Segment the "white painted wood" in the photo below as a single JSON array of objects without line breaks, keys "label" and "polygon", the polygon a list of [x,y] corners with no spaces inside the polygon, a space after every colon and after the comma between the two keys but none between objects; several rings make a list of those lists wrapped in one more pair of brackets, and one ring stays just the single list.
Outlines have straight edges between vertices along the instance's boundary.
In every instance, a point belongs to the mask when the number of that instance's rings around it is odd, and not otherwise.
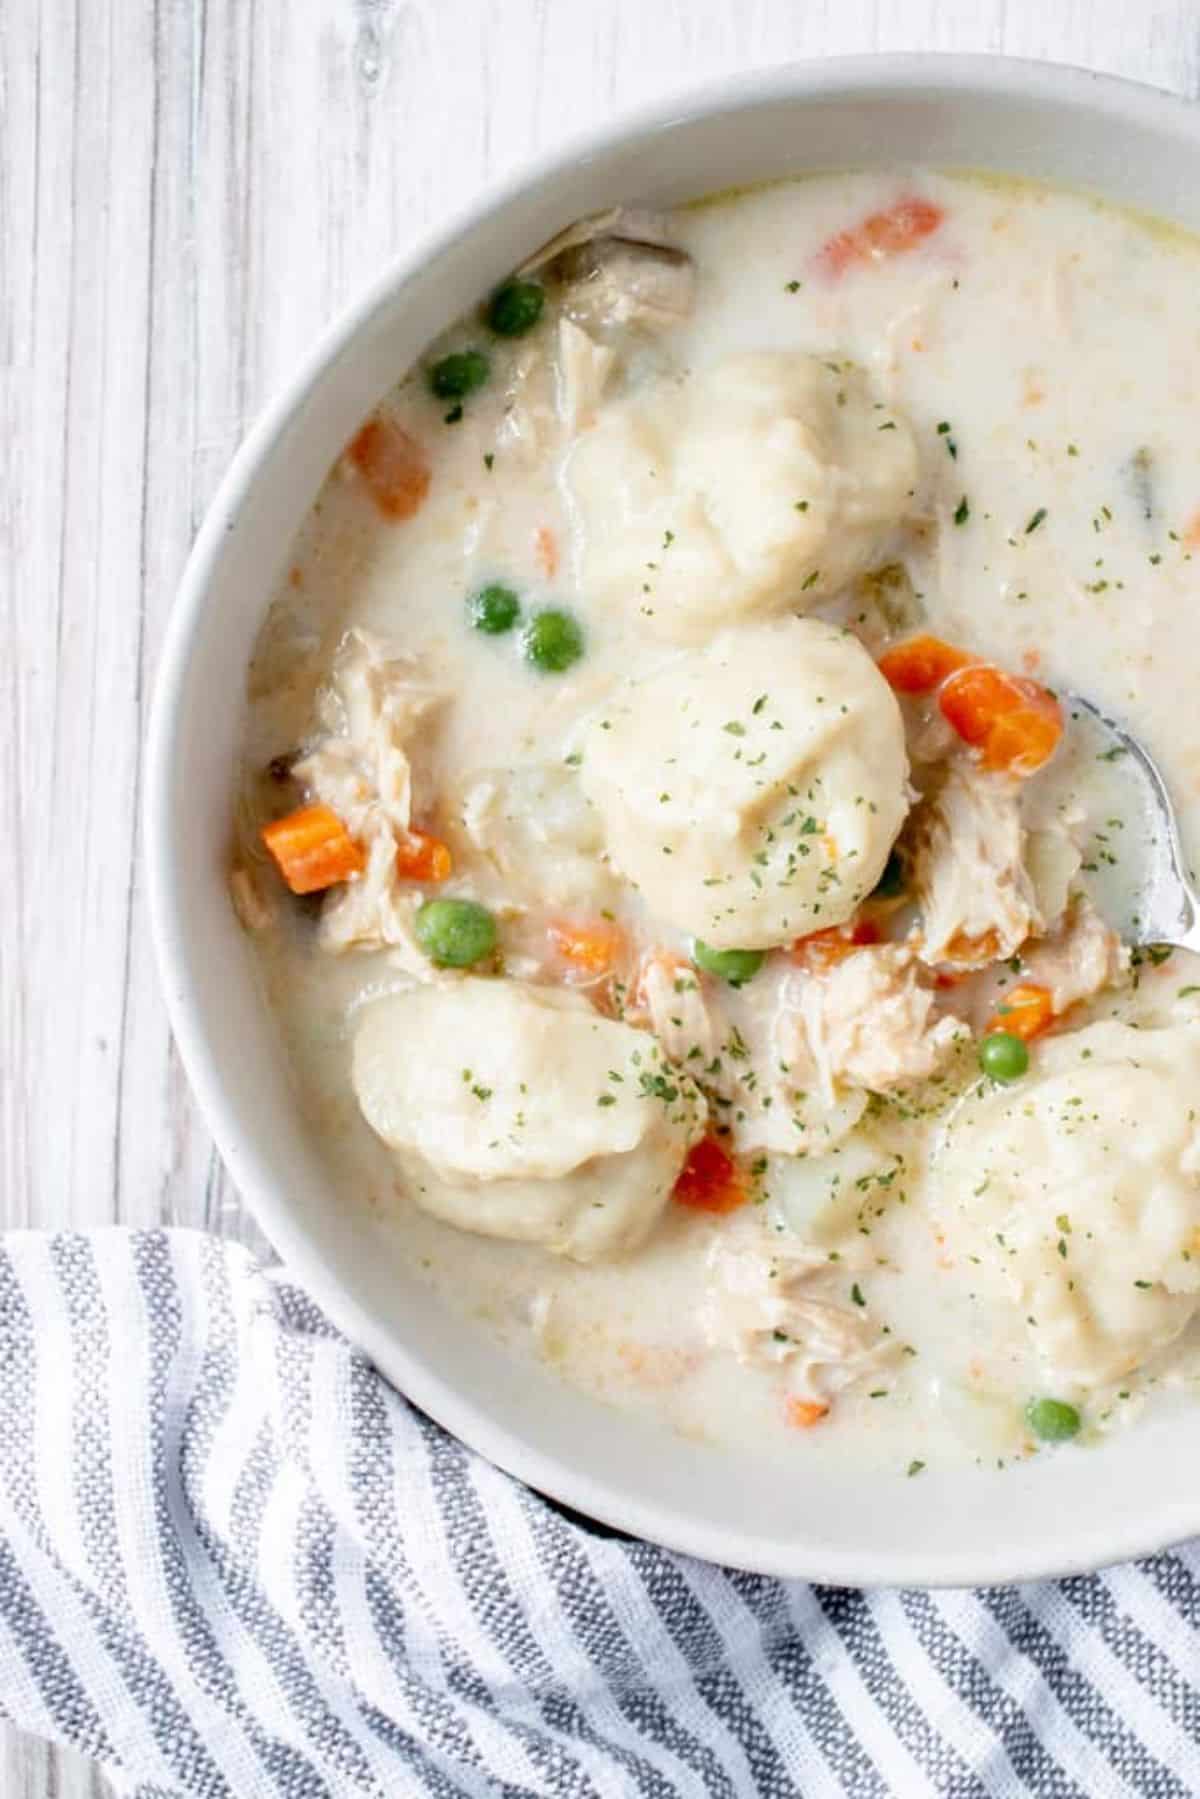
[{"label": "white painted wood", "polygon": [[[1200,30],[1194,0],[303,0],[2,0],[0,19],[0,835],[5,867],[0,956],[0,1222],[11,1226],[170,1221],[251,1237],[196,1112],[169,1040],[150,955],[139,853],[140,746],[163,623],[195,527],[242,432],[318,330],[395,249],[541,147],[621,108],[730,71],[829,52],[913,49],[1003,51],[1106,68],[1194,95],[1200,86]],[[81,1799],[104,1789],[87,1764],[9,1733],[0,1746],[0,1794],[18,1799]]]}]

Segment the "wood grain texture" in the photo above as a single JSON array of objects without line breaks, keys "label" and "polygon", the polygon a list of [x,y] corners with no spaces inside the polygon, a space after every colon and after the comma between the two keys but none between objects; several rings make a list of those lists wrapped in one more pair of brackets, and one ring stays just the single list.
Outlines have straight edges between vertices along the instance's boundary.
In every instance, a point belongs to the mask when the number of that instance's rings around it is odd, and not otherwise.
[{"label": "wood grain texture", "polygon": [[[1110,69],[1195,96],[1200,79],[1200,18],[1193,0],[302,0],[4,0],[0,7],[0,838],[6,860],[0,954],[0,1221],[8,1226],[172,1222],[253,1238],[192,1101],[170,1042],[151,959],[140,854],[141,739],[164,622],[196,526],[243,431],[326,321],[392,253],[539,149],[625,107],[728,72],[826,52],[913,49],[1008,52]],[[0,1793],[7,1799],[81,1799],[105,1789],[86,1763],[10,1733],[0,1744]]]}]

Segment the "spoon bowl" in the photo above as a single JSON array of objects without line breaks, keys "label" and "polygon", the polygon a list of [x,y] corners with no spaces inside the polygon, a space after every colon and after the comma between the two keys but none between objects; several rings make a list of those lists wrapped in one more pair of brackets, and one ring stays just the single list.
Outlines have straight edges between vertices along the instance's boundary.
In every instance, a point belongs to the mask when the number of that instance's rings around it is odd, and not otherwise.
[{"label": "spoon bowl", "polygon": [[1072,719],[1085,718],[1097,741],[1105,746],[1097,751],[1098,759],[1108,762],[1124,761],[1131,778],[1137,782],[1143,802],[1147,857],[1145,874],[1137,887],[1137,908],[1121,935],[1133,948],[1160,945],[1200,952],[1200,896],[1189,874],[1174,806],[1161,770],[1145,746],[1112,717],[1081,694],[1063,696]]}]

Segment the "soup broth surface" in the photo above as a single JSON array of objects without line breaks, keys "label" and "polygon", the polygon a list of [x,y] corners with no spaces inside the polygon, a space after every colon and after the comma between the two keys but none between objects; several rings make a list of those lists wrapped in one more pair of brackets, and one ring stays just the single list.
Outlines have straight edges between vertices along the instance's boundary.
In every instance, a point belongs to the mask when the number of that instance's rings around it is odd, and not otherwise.
[{"label": "soup broth surface", "polygon": [[[1200,331],[1196,240],[1070,192],[952,172],[817,176],[705,201],[648,226],[641,214],[531,270],[540,315],[510,335],[468,314],[395,386],[328,477],[273,596],[250,673],[234,884],[311,1132],[348,1211],[368,1210],[448,1306],[594,1396],[790,1470],[825,1456],[899,1472],[964,1460],[988,1467],[1093,1439],[1192,1392],[1200,1279],[1200,964],[1185,953],[1128,953],[1150,841],[1138,783],[1072,713],[1069,694],[1085,694],[1141,736],[1169,779],[1190,856],[1200,844]],[[304,896],[289,892],[259,836],[264,825],[312,804],[329,806],[358,848],[352,877]],[[435,899],[468,900],[491,916],[496,941],[464,967],[435,966],[420,911]],[[482,983],[532,991],[528,1022],[472,1024]],[[938,683],[906,691],[917,637],[962,652]],[[1017,1046],[1000,1080],[980,1060],[989,1030]],[[723,977],[729,952],[762,958],[739,984]],[[500,1083],[520,1060],[531,1119]]]}]

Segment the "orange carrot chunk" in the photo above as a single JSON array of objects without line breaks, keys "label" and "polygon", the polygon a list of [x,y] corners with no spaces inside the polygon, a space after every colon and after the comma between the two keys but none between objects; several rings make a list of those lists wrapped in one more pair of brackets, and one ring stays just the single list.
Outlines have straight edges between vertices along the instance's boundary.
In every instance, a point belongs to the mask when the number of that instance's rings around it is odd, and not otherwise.
[{"label": "orange carrot chunk", "polygon": [[1044,687],[1027,677],[1010,675],[990,664],[976,664],[953,673],[940,690],[938,708],[959,736],[967,743],[980,750],[984,767],[1026,777],[1044,765],[1055,751],[1063,733],[1063,714],[1056,698]]},{"label": "orange carrot chunk", "polygon": [[620,959],[625,947],[624,934],[616,924],[602,919],[583,923],[552,921],[548,926],[548,934],[557,953],[584,977],[600,976],[612,971]]},{"label": "orange carrot chunk", "polygon": [[397,846],[396,868],[399,878],[428,883],[439,883],[449,878],[454,867],[450,848],[438,837],[411,826],[406,836]]},{"label": "orange carrot chunk", "polygon": [[878,664],[880,671],[895,691],[913,695],[930,693],[940,687],[952,674],[971,665],[974,659],[966,652],[931,635],[918,635],[896,645],[884,653]]},{"label": "orange carrot chunk", "polygon": [[431,473],[425,452],[413,437],[395,422],[377,415],[367,420],[347,448],[348,459],[361,475],[379,510],[393,521],[408,520],[419,510],[429,492]]},{"label": "orange carrot chunk", "polygon": [[796,1428],[808,1429],[820,1422],[830,1412],[829,1404],[790,1395],[786,1402],[786,1415],[788,1424]]},{"label": "orange carrot chunk", "polygon": [[732,1159],[715,1137],[706,1136],[691,1148],[672,1192],[676,1202],[687,1207],[713,1213],[727,1213],[742,1206],[748,1197],[742,1175]]},{"label": "orange carrot chunk", "polygon": [[1051,992],[1043,986],[1028,983],[1017,985],[1004,995],[986,1028],[987,1034],[1002,1032],[1017,1036],[1027,1042],[1042,1034],[1054,1022],[1055,1014]]},{"label": "orange carrot chunk", "polygon": [[945,216],[942,207],[917,196],[906,196],[885,210],[869,215],[855,226],[836,234],[827,241],[818,255],[818,263],[827,274],[838,277],[854,266],[875,263],[912,250],[939,228]]},{"label": "orange carrot chunk", "polygon": [[365,869],[365,856],[360,846],[349,834],[341,819],[327,806],[318,804],[301,808],[263,827],[261,837],[289,888],[297,894],[316,892],[357,877]]},{"label": "orange carrot chunk", "polygon": [[831,927],[810,934],[797,940],[789,951],[790,957],[810,973],[821,973],[844,960],[859,948],[880,942],[881,935],[878,925],[868,917],[841,926]]}]

